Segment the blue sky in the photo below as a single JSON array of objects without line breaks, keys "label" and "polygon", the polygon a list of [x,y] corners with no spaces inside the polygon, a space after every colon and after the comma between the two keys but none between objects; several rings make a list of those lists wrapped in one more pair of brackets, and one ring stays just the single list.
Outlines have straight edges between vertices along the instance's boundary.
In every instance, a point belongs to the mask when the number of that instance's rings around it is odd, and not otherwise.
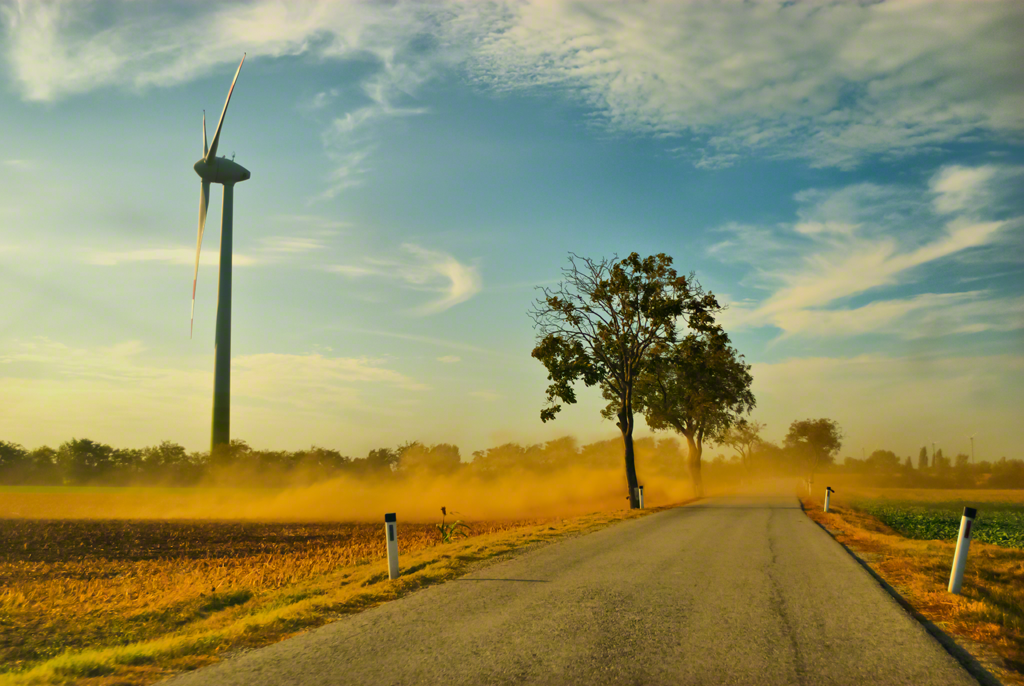
[{"label": "blue sky", "polygon": [[538,285],[556,282],[569,250],[592,257],[665,252],[730,306],[721,320],[753,367],[758,418],[778,440],[793,419],[830,416],[845,428],[847,456],[885,446],[905,456],[934,441],[948,453],[967,451],[973,433],[979,458],[1021,456],[1024,355],[1024,5],[1016,2],[746,3],[253,3],[0,2],[2,73],[0,105],[0,350],[0,437],[33,447],[83,436],[125,447],[174,440],[196,450],[209,445],[221,188],[214,186],[198,282],[194,338],[187,337],[200,181],[190,167],[200,156],[203,109],[211,136],[241,53],[247,52],[219,146],[253,173],[235,192],[232,433],[258,447],[296,449],[315,443],[353,454],[409,440],[457,443],[465,454],[505,441],[536,442],[571,433],[585,441],[617,435],[599,416],[600,393],[590,390],[554,423],[540,424],[546,373],[530,355],[535,337],[527,313]]}]

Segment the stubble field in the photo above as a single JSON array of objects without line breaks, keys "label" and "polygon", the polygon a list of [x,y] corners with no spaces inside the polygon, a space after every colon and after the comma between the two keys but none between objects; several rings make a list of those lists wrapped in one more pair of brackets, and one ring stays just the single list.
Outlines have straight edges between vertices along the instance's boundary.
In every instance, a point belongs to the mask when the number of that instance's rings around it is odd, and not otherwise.
[{"label": "stubble field", "polygon": [[[363,523],[278,523],[203,521],[1,519],[0,528],[0,663],[6,672],[77,649],[142,641],[186,628],[230,608],[253,609],[282,588],[300,586],[343,568],[358,569],[386,557],[382,525]],[[440,535],[434,525],[401,523],[400,528],[400,553],[405,555],[437,546]],[[539,520],[472,522],[470,532],[476,536],[541,525]]]},{"label": "stubble field", "polygon": [[[214,662],[227,650],[266,644],[300,631],[401,596],[422,586],[461,576],[471,564],[505,555],[522,546],[589,531],[622,519],[650,513],[620,509],[564,518],[547,512],[538,517],[466,519],[468,537],[443,544],[436,524],[442,520],[439,506],[434,521],[398,521],[401,578],[388,581],[383,522],[265,521],[253,517],[237,520],[214,519],[98,518],[108,494],[106,489],[10,489],[0,492],[0,685],[73,683],[146,684],[178,671]],[[107,503],[113,509],[130,507],[155,514],[154,501],[175,496],[160,489],[132,494],[128,489],[116,494],[123,502]],[[223,493],[218,493],[218,511],[225,509]],[[207,498],[205,494],[185,493],[186,498]]]}]

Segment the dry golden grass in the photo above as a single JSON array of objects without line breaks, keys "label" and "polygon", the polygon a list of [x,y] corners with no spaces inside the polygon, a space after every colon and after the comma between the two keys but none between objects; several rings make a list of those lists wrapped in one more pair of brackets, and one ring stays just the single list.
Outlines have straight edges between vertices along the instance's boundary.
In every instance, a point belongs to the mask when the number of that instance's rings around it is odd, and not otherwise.
[{"label": "dry golden grass", "polygon": [[[255,594],[276,590],[344,567],[365,564],[384,558],[383,525],[341,523],[283,524],[196,521],[68,520],[0,519],[0,664],[13,669],[72,647],[82,647],[125,636],[142,637],[154,636],[224,604],[242,604]],[[430,524],[401,524],[399,538],[401,555],[436,546],[439,533]],[[540,520],[473,522],[471,532],[480,535],[541,524]]]},{"label": "dry golden grass", "polygon": [[886,488],[861,485],[860,481],[856,475],[832,475],[817,477],[816,484],[822,491],[827,482],[838,492],[832,496],[832,501],[841,504],[848,503],[857,498],[883,498],[887,499],[925,502],[944,502],[963,501],[979,503],[1024,503],[1024,489],[938,489],[916,488]]},{"label": "dry golden grass", "polygon": [[433,524],[398,524],[403,577],[393,583],[387,579],[383,524],[320,523],[278,524],[247,522],[100,520],[0,520],[0,684],[108,683],[147,684],[175,671],[202,666],[230,648],[262,645],[335,618],[400,596],[422,586],[460,576],[470,564],[514,551],[523,545],[591,530],[622,519],[650,514],[653,510],[598,513],[569,519],[469,521],[472,537],[442,546]]},{"label": "dry golden grass", "polygon": [[[923,616],[959,639],[966,649],[1007,684],[1024,685],[1024,551],[976,542],[971,543],[961,596],[947,592],[955,542],[914,540],[903,537],[872,516],[854,510],[841,499],[832,498],[829,513],[823,513],[821,498],[801,498],[810,518],[831,530],[838,541],[868,560],[871,568],[892,586]],[[967,498],[980,502],[973,491],[958,491],[911,489],[860,489],[856,495],[879,497],[880,490],[893,499],[945,501]],[[989,501],[1012,502],[1021,500],[1020,492],[1011,492],[1016,498],[996,497]]]}]

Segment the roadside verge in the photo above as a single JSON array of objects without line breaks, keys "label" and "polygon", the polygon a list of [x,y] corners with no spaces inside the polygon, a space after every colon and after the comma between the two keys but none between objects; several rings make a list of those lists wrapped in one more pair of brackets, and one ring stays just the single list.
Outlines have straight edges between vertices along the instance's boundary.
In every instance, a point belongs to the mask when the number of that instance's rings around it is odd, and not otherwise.
[{"label": "roadside verge", "polygon": [[972,544],[962,596],[951,594],[946,590],[955,545],[949,542],[906,539],[869,514],[832,504],[829,513],[824,513],[821,499],[801,497],[799,502],[806,515],[831,536],[976,679],[984,686],[1024,686],[1024,624],[1020,620],[1021,608],[1013,606],[1013,583],[1020,584],[1021,577],[1014,570],[1024,571],[1024,551],[1013,551],[976,543]]}]

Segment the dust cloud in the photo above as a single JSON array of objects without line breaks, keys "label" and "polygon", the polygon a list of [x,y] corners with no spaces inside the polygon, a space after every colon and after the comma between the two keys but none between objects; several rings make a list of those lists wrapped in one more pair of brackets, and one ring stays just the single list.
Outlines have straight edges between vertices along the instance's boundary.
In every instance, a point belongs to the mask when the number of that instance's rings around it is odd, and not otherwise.
[{"label": "dust cloud", "polygon": [[[208,470],[200,482],[187,486],[161,486],[137,482],[131,485],[9,491],[0,496],[0,517],[65,518],[173,519],[380,522],[385,513],[395,512],[401,522],[437,522],[445,506],[449,521],[548,519],[628,508],[622,441],[617,438],[580,447],[574,439],[568,437],[542,445],[525,447],[511,444],[476,453],[471,462],[462,462],[454,445],[424,446],[416,443],[390,453],[391,459],[349,461],[325,474],[254,458],[258,450]],[[636,465],[647,508],[678,504],[695,498],[687,465],[685,448],[673,439],[657,440],[646,438],[635,441]],[[795,479],[753,475],[736,460],[719,456],[702,464],[705,495],[744,494],[792,495],[796,489]]]}]

